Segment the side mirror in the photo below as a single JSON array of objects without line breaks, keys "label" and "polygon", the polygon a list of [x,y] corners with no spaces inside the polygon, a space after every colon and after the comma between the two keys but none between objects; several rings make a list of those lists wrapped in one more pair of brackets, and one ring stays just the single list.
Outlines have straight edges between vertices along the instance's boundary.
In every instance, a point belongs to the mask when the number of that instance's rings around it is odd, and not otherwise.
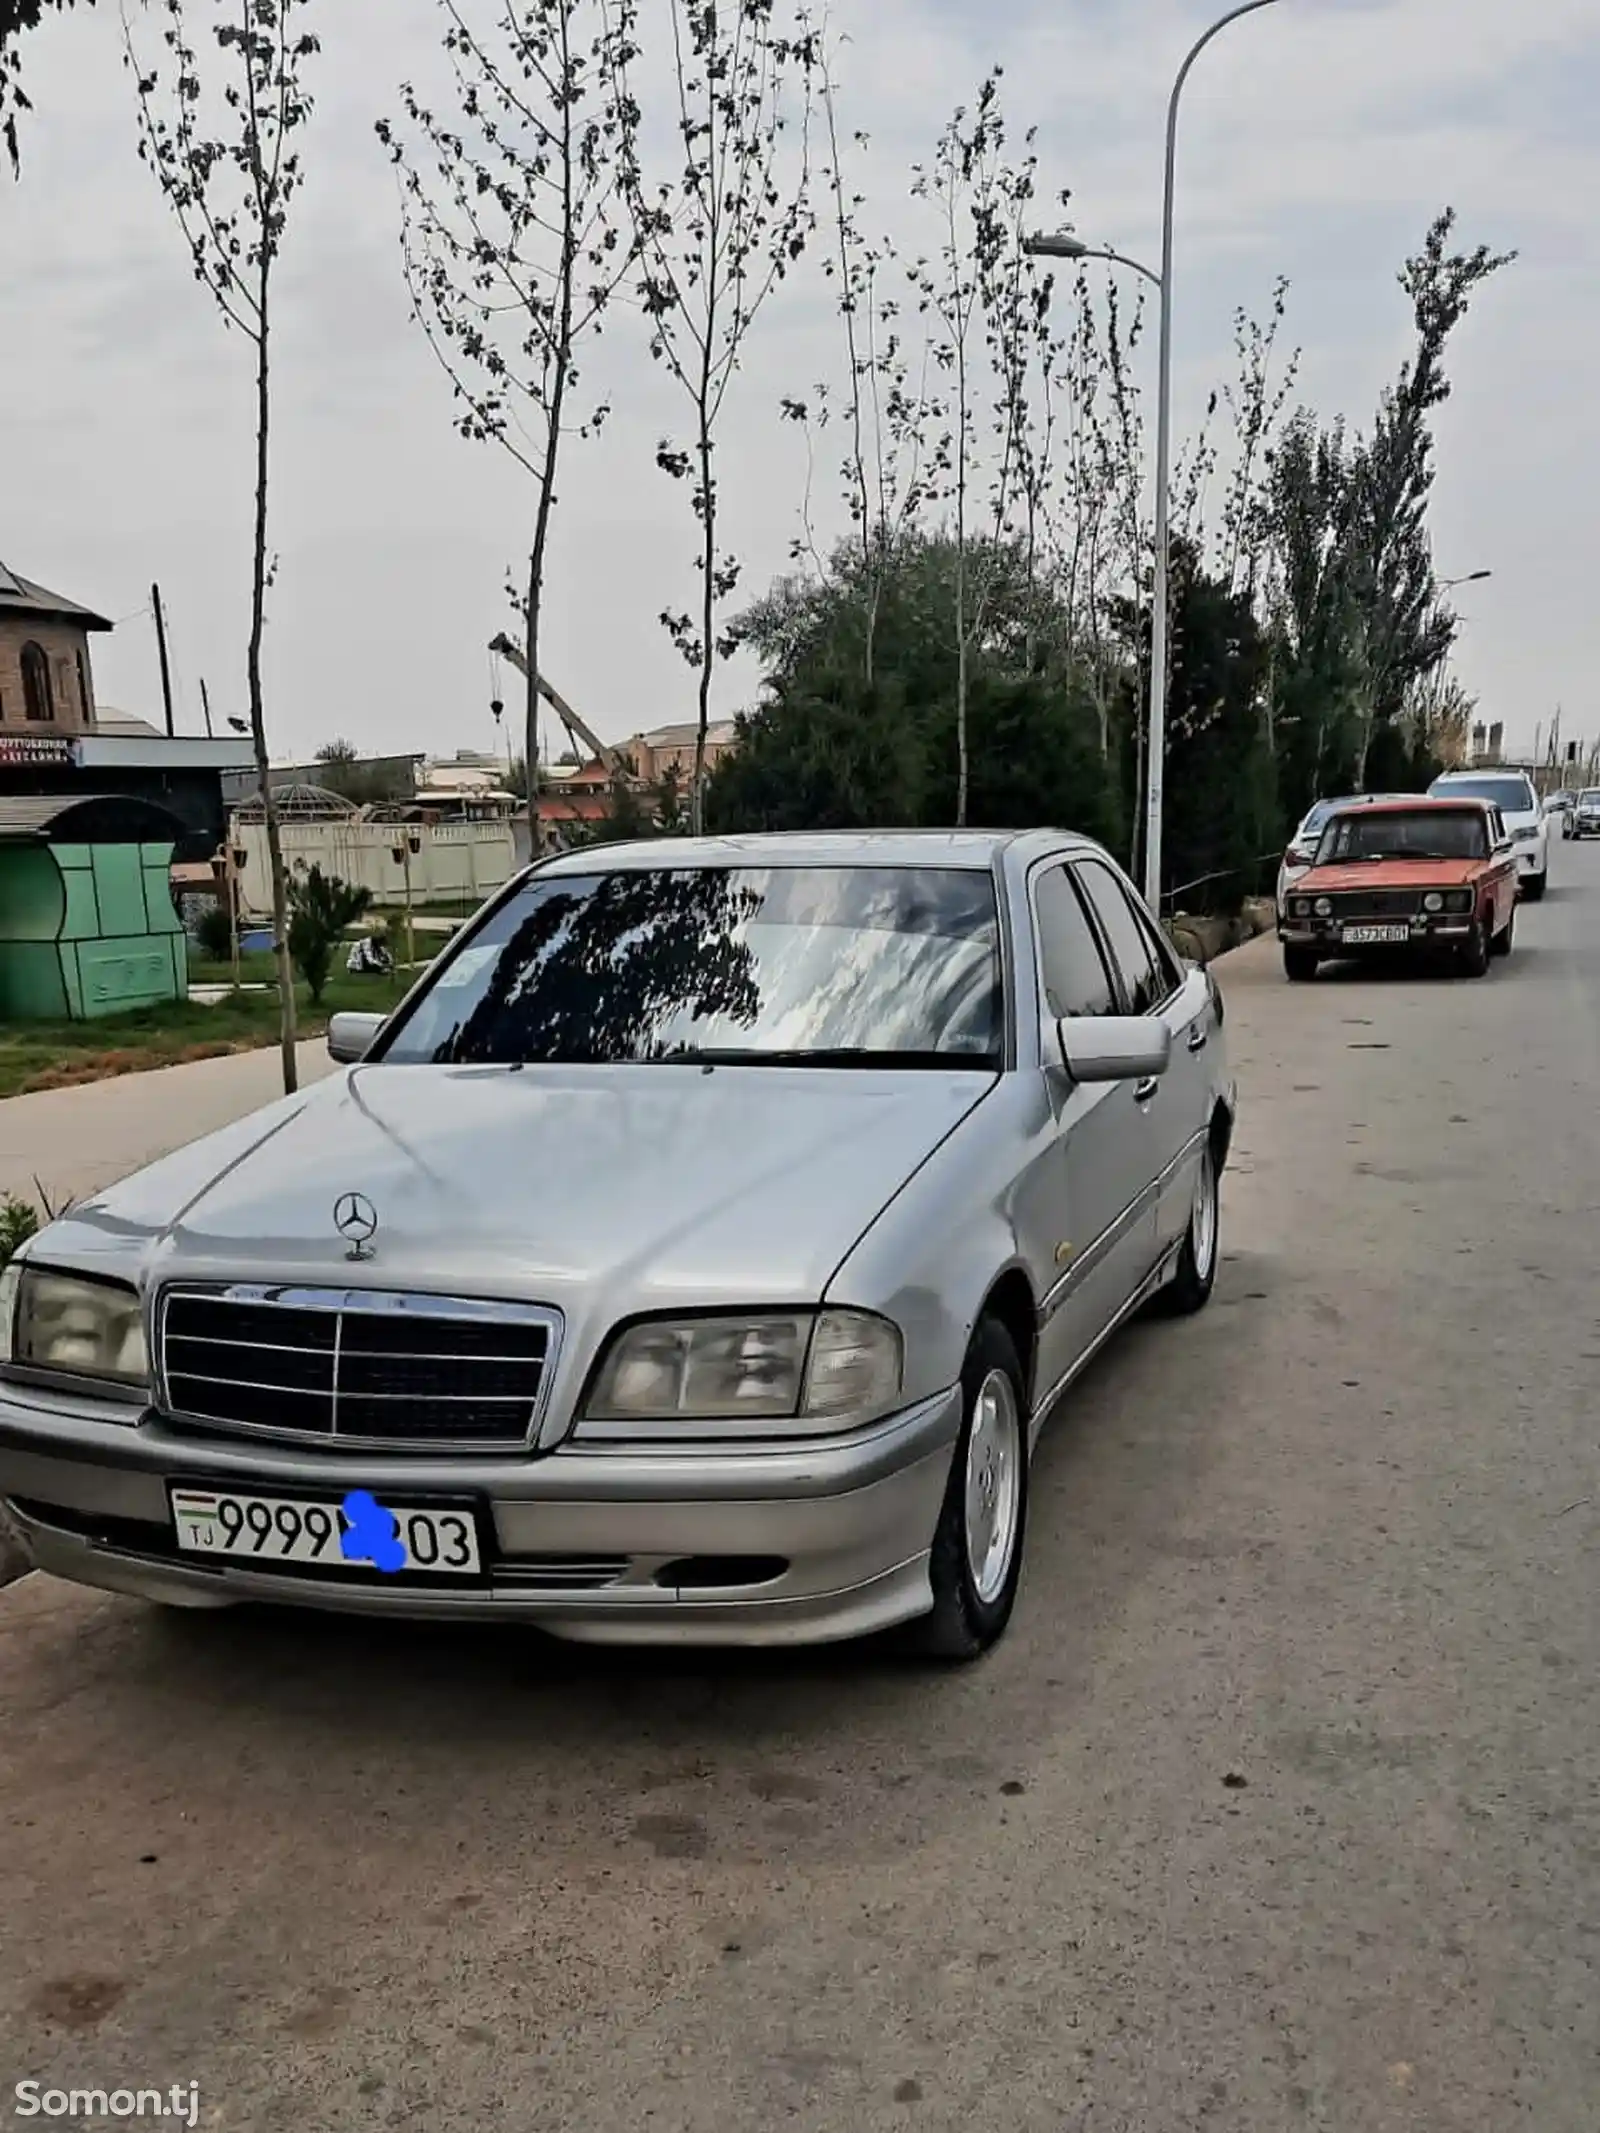
[{"label": "side mirror", "polygon": [[384,1024],[386,1017],[376,1013],[345,1011],[334,1014],[330,1019],[327,1037],[327,1046],[330,1058],[337,1063],[357,1063],[366,1057]]},{"label": "side mirror", "polygon": [[1161,1076],[1169,1069],[1172,1039],[1166,1023],[1154,1017],[1073,1017],[1060,1020],[1055,1026],[1058,1061],[1073,1080],[1084,1085]]}]

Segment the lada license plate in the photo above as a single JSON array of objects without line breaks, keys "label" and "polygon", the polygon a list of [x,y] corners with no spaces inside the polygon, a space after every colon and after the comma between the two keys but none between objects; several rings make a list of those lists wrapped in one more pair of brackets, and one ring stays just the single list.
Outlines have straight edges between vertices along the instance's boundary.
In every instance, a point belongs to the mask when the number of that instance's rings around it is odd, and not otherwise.
[{"label": "lada license plate", "polygon": [[1370,925],[1344,925],[1341,930],[1341,944],[1353,946],[1404,944],[1410,940],[1410,927],[1404,924],[1374,924]]}]

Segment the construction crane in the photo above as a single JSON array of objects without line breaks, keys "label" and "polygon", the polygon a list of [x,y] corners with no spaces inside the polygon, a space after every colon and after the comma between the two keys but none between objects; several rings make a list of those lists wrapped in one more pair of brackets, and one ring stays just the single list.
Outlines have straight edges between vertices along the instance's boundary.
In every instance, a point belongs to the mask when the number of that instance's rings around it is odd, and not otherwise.
[{"label": "construction crane", "polygon": [[[601,762],[614,780],[627,780],[631,775],[630,766],[620,752],[599,739],[552,684],[540,674],[537,683],[539,695],[549,703],[573,740],[585,747]],[[528,664],[520,648],[502,632],[490,641],[489,650],[507,660],[525,679],[528,675]]]}]

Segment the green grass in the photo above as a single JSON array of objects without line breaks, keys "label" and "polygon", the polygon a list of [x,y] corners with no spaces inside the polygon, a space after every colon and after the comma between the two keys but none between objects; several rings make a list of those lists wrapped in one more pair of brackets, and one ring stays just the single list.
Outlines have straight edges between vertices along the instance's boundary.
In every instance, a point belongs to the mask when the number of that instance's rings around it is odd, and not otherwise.
[{"label": "green grass", "polygon": [[[487,899],[487,895],[474,899],[444,899],[437,902],[424,903],[419,900],[414,904],[415,918],[449,918],[464,919],[475,915]],[[361,930],[369,930],[373,922],[383,919],[404,919],[404,903],[397,905],[373,905],[362,920]]]},{"label": "green grass", "polygon": [[[84,1022],[0,1023],[0,1098],[96,1080],[274,1044],[279,1036],[278,998],[275,990],[236,994],[212,1007],[192,1002],[174,1002]],[[387,1012],[409,988],[410,976],[400,972],[389,978],[355,978],[342,973],[330,979],[320,1008],[312,1009],[305,986],[297,986],[298,1034],[304,1038],[322,1033],[331,1014],[343,1010]]]}]

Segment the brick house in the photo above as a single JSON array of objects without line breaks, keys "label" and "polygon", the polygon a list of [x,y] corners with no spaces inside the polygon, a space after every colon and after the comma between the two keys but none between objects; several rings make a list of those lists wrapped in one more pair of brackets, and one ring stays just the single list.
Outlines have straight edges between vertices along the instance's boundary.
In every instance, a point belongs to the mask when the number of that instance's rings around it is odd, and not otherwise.
[{"label": "brick house", "polygon": [[222,777],[247,770],[254,760],[248,740],[162,734],[144,721],[97,709],[89,637],[114,627],[110,620],[0,564],[0,797],[138,797],[168,810],[178,822],[177,862],[207,861],[226,835],[227,815],[222,793]]},{"label": "brick house", "polygon": [[25,741],[67,740],[94,729],[94,697],[88,633],[112,629],[111,621],[18,575],[0,562],[0,739],[13,743],[10,754],[27,753],[15,745]]}]

